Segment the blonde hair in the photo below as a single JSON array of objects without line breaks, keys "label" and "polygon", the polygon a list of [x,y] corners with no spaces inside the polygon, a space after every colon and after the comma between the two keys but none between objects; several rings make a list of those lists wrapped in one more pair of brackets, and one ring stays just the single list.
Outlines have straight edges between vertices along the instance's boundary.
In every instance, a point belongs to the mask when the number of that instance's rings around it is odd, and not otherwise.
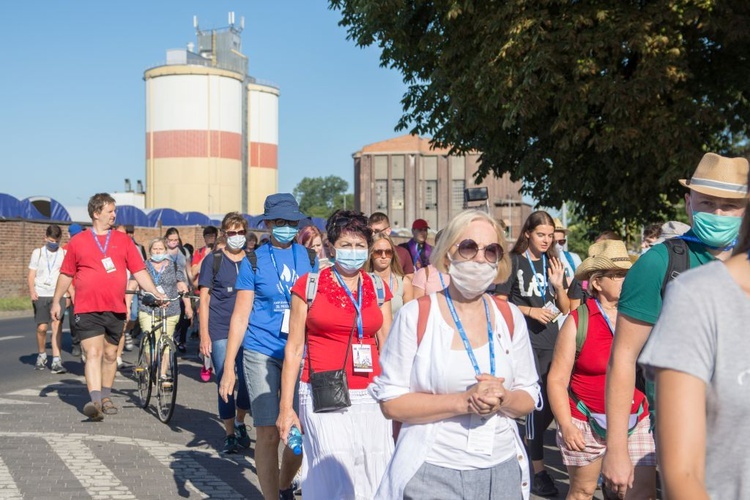
[{"label": "blonde hair", "polygon": [[391,272],[403,278],[404,274],[401,264],[400,264],[396,250],[396,246],[390,237],[382,232],[373,233],[373,242],[369,248],[369,254],[367,262],[365,264],[365,272],[374,272],[374,267],[372,263],[374,255],[373,252],[375,243],[381,240],[385,240],[389,243],[392,254],[390,266],[389,265]]},{"label": "blonde hair", "polygon": [[455,216],[441,232],[439,240],[436,244],[431,254],[431,263],[441,272],[447,273],[448,269],[447,262],[447,255],[452,247],[458,242],[465,229],[474,221],[483,221],[491,224],[496,233],[497,241],[503,249],[503,256],[497,264],[497,274],[494,282],[498,283],[506,281],[510,274],[512,267],[508,250],[508,245],[504,235],[504,231],[495,219],[485,212],[478,210],[472,209],[461,212]]},{"label": "blonde hair", "polygon": [[165,250],[168,249],[166,242],[166,238],[159,237],[152,239],[149,243],[148,248],[148,252],[150,256],[152,251],[153,246],[157,243],[161,243],[164,246]]}]

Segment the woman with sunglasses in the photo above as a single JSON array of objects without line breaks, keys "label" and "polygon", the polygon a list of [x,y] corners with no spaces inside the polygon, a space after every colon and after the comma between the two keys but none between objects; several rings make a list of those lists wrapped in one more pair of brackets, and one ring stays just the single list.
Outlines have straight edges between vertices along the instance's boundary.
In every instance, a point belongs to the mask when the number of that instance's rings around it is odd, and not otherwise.
[{"label": "woman with sunglasses", "polygon": [[393,296],[391,300],[391,307],[393,318],[402,306],[413,298],[413,291],[411,279],[404,274],[398,259],[393,257],[396,256],[396,246],[388,235],[383,232],[373,234],[373,243],[370,248],[370,256],[368,261],[365,266],[366,272],[374,272],[378,274],[388,286]]},{"label": "woman with sunglasses", "polygon": [[[212,364],[216,369],[217,391],[224,372],[224,363],[227,347],[230,322],[235,303],[236,293],[235,284],[241,264],[245,258],[246,236],[248,232],[247,220],[239,212],[229,212],[223,219],[221,225],[221,237],[217,239],[214,251],[207,254],[201,265],[199,279],[200,299],[199,303],[200,337],[200,354],[211,358]],[[250,440],[244,420],[250,409],[250,403],[242,365],[243,349],[239,347],[233,368],[238,377],[237,394],[229,394],[227,403],[219,395],[218,400],[219,417],[224,421],[225,435],[222,453],[229,454],[237,453],[241,448],[249,448]],[[226,241],[226,246],[220,249],[220,241],[223,237]],[[217,259],[221,260],[218,266],[214,263]]]},{"label": "woman with sunglasses", "polygon": [[514,327],[512,332],[496,302],[485,292],[493,282],[507,279],[510,269],[503,232],[497,222],[486,213],[478,210],[468,210],[459,214],[449,223],[431,255],[432,264],[452,278],[446,289],[405,305],[395,320],[381,357],[382,374],[370,385],[369,391],[379,402],[387,418],[403,422],[392,460],[375,497],[379,499],[529,499],[529,474],[528,463],[515,419],[531,412],[539,393],[533,355],[525,322],[517,307],[509,305]]},{"label": "woman with sunglasses", "polygon": [[[606,240],[589,247],[588,256],[577,269],[575,275],[578,280],[587,281],[591,297],[568,317],[560,331],[554,351],[554,357],[547,380],[549,399],[557,424],[557,443],[570,478],[569,499],[593,499],[602,465],[602,459],[606,450],[605,379],[617,318],[617,307],[625,275],[632,265],[625,244],[618,240]],[[654,441],[649,429],[648,404],[644,393],[636,389],[633,393],[628,444],[630,458],[635,468],[635,481],[626,498],[641,499],[656,498]]]},{"label": "woman with sunglasses", "polygon": [[246,259],[242,260],[235,285],[236,291],[235,305],[230,321],[223,375],[220,384],[220,394],[225,403],[234,392],[236,379],[235,368],[239,351],[242,346],[242,361],[256,432],[255,461],[261,489],[265,498],[294,499],[293,479],[301,463],[301,457],[296,455],[288,448],[284,449],[280,468],[278,448],[280,437],[275,424],[279,413],[279,395],[281,388],[281,372],[289,330],[290,305],[292,300],[291,290],[299,277],[317,269],[317,258],[312,263],[306,248],[294,242],[300,221],[307,217],[300,211],[296,200],[290,193],[276,193],[265,198],[263,218],[267,229],[271,231],[270,241],[256,249],[254,263]]},{"label": "woman with sunglasses", "polygon": [[559,259],[554,237],[555,225],[552,217],[545,211],[536,211],[529,215],[511,252],[512,270],[508,281],[496,287],[495,293],[516,305],[524,315],[535,356],[536,366],[541,381],[541,409],[530,414],[526,422],[526,437],[534,473],[532,493],[539,496],[556,496],[559,492],[544,466],[544,433],[554,419],[547,399],[546,382],[559,329],[556,319],[561,314],[567,314],[571,306],[567,291],[569,285],[564,275],[564,266]]}]

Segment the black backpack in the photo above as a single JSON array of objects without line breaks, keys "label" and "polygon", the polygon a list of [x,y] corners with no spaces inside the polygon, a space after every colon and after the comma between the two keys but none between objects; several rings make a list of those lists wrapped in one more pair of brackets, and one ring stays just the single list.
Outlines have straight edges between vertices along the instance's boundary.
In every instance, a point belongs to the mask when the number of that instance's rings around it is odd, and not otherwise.
[{"label": "black backpack", "polygon": [[666,290],[667,284],[682,273],[690,268],[689,251],[686,241],[679,237],[666,240],[664,243],[668,251],[668,267],[663,279],[661,290],[661,295],[663,300]]},{"label": "black backpack", "polygon": [[[214,260],[213,260],[211,285],[209,288],[209,293],[213,287],[213,284],[220,267],[223,257],[223,250],[217,250],[212,252]],[[245,250],[246,256],[253,270],[253,274],[257,272],[257,257],[255,250],[246,248]],[[317,256],[314,250],[304,247],[307,251],[310,262],[311,268],[314,268]]]}]

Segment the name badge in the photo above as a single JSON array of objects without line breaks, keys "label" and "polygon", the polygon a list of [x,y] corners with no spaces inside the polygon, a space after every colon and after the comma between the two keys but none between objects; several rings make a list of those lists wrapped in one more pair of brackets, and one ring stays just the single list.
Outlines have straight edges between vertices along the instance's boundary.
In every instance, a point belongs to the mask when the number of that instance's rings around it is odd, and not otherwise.
[{"label": "name badge", "polygon": [[157,285],[159,286],[156,286],[156,289],[159,293],[164,294],[166,293],[161,285]]},{"label": "name badge", "polygon": [[354,365],[353,371],[364,373],[373,372],[373,363],[372,358],[371,345],[353,344],[352,346]]},{"label": "name badge", "polygon": [[48,277],[44,282],[44,286],[50,286],[52,285],[51,278],[52,277]]},{"label": "name badge", "polygon": [[281,328],[281,333],[286,334],[288,335],[289,331],[290,311],[291,310],[288,309],[284,310],[283,318]]},{"label": "name badge", "polygon": [[101,261],[103,265],[106,272],[108,273],[115,272],[116,270],[115,266],[111,258],[107,257],[106,257]]},{"label": "name badge", "polygon": [[469,433],[467,443],[467,451],[471,453],[482,455],[491,456],[493,451],[495,436],[495,431],[498,419],[498,415],[493,415],[487,418],[484,418],[475,414],[471,414],[471,419]]}]

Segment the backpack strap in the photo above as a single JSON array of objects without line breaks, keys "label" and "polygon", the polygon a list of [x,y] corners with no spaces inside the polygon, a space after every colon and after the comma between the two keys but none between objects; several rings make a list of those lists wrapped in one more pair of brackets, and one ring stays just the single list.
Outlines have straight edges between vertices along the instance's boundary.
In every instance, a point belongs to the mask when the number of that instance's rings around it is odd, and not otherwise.
[{"label": "backpack strap", "polygon": [[513,338],[515,327],[513,316],[507,299],[492,295],[496,305],[500,311],[507,326],[508,326],[510,334],[511,341]]},{"label": "backpack strap", "polygon": [[213,285],[217,275],[220,268],[223,257],[223,250],[217,250],[212,252],[213,258],[212,273],[212,277],[211,284],[209,288],[209,293],[213,289]]},{"label": "backpack strap", "polygon": [[308,309],[310,308],[315,298],[317,292],[319,281],[319,273],[308,273],[307,279],[306,294],[306,298]]},{"label": "backpack strap", "polygon": [[385,288],[384,283],[381,277],[375,273],[368,273],[371,279],[372,279],[374,291],[376,295],[378,307],[381,307],[385,301]]},{"label": "backpack strap", "polygon": [[251,266],[254,274],[256,273],[258,268],[257,261],[257,256],[254,249],[246,249],[246,255]]},{"label": "backpack strap", "polygon": [[681,237],[667,239],[664,243],[668,251],[668,265],[666,273],[663,279],[661,290],[661,297],[663,298],[666,290],[667,284],[683,272],[690,268],[689,251],[687,244]]},{"label": "backpack strap", "polygon": [[582,303],[576,310],[578,318],[576,337],[576,352],[575,357],[577,359],[581,352],[587,336],[588,328],[589,311],[586,303]]},{"label": "backpack strap", "polygon": [[309,248],[305,247],[307,251],[311,269],[314,269],[317,256],[316,252],[311,248]]}]

